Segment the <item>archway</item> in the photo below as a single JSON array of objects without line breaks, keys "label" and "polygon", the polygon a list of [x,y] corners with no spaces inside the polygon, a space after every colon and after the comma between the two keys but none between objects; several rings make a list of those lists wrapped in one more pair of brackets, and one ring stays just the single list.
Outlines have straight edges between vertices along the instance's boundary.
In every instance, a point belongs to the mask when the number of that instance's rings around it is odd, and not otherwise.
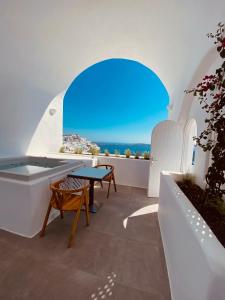
[{"label": "archway", "polygon": [[183,135],[182,130],[180,126],[177,122],[171,120],[167,120],[157,124],[153,131],[151,140],[152,146],[152,164],[149,171],[149,175],[148,194],[149,197],[159,197],[160,179],[160,173],[163,171],[176,172],[180,172],[181,161],[182,151],[182,145]]},{"label": "archway", "polygon": [[[169,102],[169,96],[163,84],[156,74],[148,68],[136,61],[125,59],[110,59],[95,64],[86,69],[77,77],[73,81],[66,92],[64,99],[63,120],[64,134],[72,135],[77,133],[81,138],[85,138],[101,146],[101,153],[108,146],[110,148],[112,143],[118,143],[123,152],[130,144],[150,144],[150,138],[152,130],[158,122],[167,119],[167,112],[166,108]],[[120,146],[125,143],[127,146]],[[72,150],[68,146],[68,151]]]},{"label": "archway", "polygon": [[192,118],[187,123],[184,130],[183,150],[182,157],[182,171],[185,173],[193,173],[194,169],[196,153],[195,154],[196,143],[193,138],[197,136],[197,124],[196,120]]}]

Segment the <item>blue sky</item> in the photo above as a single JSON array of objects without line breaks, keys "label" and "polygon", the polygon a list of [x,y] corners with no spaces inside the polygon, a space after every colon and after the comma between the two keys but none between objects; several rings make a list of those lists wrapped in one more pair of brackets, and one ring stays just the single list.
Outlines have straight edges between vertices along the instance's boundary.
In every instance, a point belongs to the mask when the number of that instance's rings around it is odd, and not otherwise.
[{"label": "blue sky", "polygon": [[109,59],[96,64],[83,71],[72,83],[65,94],[64,101],[64,110],[63,121],[64,133],[77,133],[84,137],[86,137],[92,141],[107,142],[142,143],[150,143],[151,131],[158,122],[167,119],[167,111],[166,107],[169,102],[169,96],[164,86],[156,74],[142,64],[134,61],[123,59]]}]

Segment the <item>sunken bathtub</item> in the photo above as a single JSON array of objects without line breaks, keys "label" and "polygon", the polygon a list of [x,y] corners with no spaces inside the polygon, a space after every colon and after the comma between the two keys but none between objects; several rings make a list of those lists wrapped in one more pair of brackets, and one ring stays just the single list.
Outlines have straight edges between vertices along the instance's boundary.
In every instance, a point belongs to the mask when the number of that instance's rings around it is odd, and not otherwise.
[{"label": "sunken bathtub", "polygon": [[[41,157],[34,157],[28,156],[26,157],[6,158],[0,159],[0,229],[6,230],[13,233],[30,238],[36,235],[41,229],[48,205],[51,193],[49,187],[50,183],[66,176],[71,171],[84,165],[83,161],[73,160],[66,160]],[[58,216],[58,211],[52,210],[49,221],[50,222]]]}]

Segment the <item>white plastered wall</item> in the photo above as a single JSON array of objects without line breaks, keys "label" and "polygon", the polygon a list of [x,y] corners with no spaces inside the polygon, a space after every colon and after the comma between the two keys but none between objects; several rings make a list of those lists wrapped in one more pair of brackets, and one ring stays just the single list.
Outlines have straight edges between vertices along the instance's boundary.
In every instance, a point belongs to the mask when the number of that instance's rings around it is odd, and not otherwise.
[{"label": "white plastered wall", "polygon": [[124,58],[136,60],[155,71],[166,87],[170,95],[173,106],[170,116],[171,119],[178,119],[181,104],[183,100],[183,90],[192,82],[193,74],[198,67],[200,61],[208,52],[210,48],[207,38],[204,39],[205,34],[215,28],[217,22],[223,18],[225,11],[225,5],[224,0],[219,0],[215,3],[209,0],[171,1],[152,1],[146,0],[134,1],[126,0],[122,1],[116,0],[103,1],[97,0],[75,0],[55,1],[51,0],[39,1],[14,0],[0,2],[0,38],[1,42],[0,69],[0,156],[24,154],[32,149],[36,151],[34,141],[42,151],[49,152],[48,145],[46,141],[49,137],[49,130],[46,131],[47,135],[39,134],[43,117],[52,99],[62,91],[67,89],[74,78],[89,66],[108,58]]},{"label": "white plastered wall", "polygon": [[33,135],[31,140],[26,155],[42,155],[47,152],[51,153],[52,152],[58,152],[63,143],[62,139],[63,135],[63,103],[65,92],[62,92],[51,101],[41,119]]}]

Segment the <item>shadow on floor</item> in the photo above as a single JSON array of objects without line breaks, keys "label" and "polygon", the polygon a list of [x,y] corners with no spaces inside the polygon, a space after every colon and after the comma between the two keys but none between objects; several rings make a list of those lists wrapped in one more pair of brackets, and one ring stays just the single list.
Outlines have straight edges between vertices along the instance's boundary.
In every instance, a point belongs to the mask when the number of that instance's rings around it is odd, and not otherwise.
[{"label": "shadow on floor", "polygon": [[59,217],[48,225],[45,238],[40,239],[38,235],[32,239],[23,238],[0,230],[0,299],[8,300],[27,299],[53,299],[78,300],[89,299],[98,300],[102,299],[157,300],[171,300],[167,273],[157,217],[157,198],[146,198],[146,190],[132,187],[118,186],[118,192],[111,191],[109,199],[106,199],[106,189],[95,188],[95,198],[103,204],[97,214],[91,214],[91,227],[84,227],[85,221],[84,214],[82,214],[73,248],[66,249],[67,241],[73,215],[67,213],[62,221]]}]

